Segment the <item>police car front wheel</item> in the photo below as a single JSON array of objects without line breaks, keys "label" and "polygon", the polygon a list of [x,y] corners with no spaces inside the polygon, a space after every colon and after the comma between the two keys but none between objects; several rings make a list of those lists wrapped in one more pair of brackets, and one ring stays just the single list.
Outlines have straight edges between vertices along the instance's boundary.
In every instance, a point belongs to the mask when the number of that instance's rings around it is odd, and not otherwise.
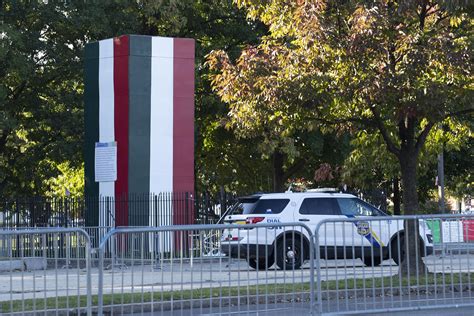
[{"label": "police car front wheel", "polygon": [[304,261],[304,256],[305,248],[303,243],[300,239],[296,238],[285,238],[277,243],[276,254],[276,263],[279,268],[283,270],[291,270],[300,268]]}]

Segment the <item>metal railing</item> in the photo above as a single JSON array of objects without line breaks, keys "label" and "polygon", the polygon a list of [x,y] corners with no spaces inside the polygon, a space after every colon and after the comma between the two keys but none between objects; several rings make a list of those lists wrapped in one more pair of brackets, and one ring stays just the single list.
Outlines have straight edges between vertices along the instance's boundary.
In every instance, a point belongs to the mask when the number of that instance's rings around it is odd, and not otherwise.
[{"label": "metal railing", "polygon": [[[469,225],[474,217],[458,215],[430,215],[426,216],[366,217],[322,220],[315,228],[314,241],[316,252],[315,268],[316,272],[316,311],[320,314],[357,314],[371,312],[385,312],[392,311],[430,309],[438,307],[470,306],[474,305],[472,293],[474,281],[472,261],[474,263],[472,238]],[[433,233],[430,227],[434,222],[441,226],[441,237],[433,244]]]},{"label": "metal railing", "polygon": [[[0,260],[0,303],[2,315],[30,314],[60,312],[83,314],[91,315],[91,292],[90,237],[84,230],[76,228],[51,228],[47,229],[25,230],[0,230],[0,240],[2,247],[8,253],[2,253]],[[62,243],[66,243],[66,254],[59,254],[64,250]]]},{"label": "metal railing", "polygon": [[157,312],[167,314],[253,313],[262,311],[281,310],[303,314],[353,314],[474,305],[474,278],[473,273],[474,254],[473,231],[474,216],[454,215],[421,216],[336,218],[323,220],[317,223],[272,223],[216,225],[191,225],[117,228],[97,227],[84,230],[77,228],[64,229],[0,230],[0,313],[8,315],[58,312],[63,313],[136,314]]},{"label": "metal railing", "polygon": [[[178,311],[190,315],[195,312],[224,313],[233,311],[246,312],[266,310],[282,304],[289,308],[299,308],[310,312],[313,305],[313,250],[311,246],[312,233],[305,225],[297,224],[227,225],[192,225],[182,226],[131,228],[120,228],[109,232],[102,241],[99,250],[98,310],[98,314],[113,314]],[[220,250],[228,256],[206,256],[206,249],[202,249],[202,240],[206,240],[210,236],[218,236],[221,241]],[[308,264],[302,269],[291,269],[290,264],[278,256],[293,249],[293,260],[308,259]],[[162,240],[173,240],[172,247],[163,248]],[[275,255],[275,266],[270,258]],[[111,252],[106,251],[107,247],[115,249]],[[113,256],[108,258],[107,253]]]},{"label": "metal railing", "polygon": [[[130,194],[113,197],[94,196],[78,197],[67,196],[59,197],[32,197],[0,198],[0,228],[6,229],[11,228],[57,227],[118,226],[124,225],[137,226],[152,226],[194,224],[212,224],[217,222],[221,216],[235,201],[235,195],[223,193],[216,196],[207,193],[179,192],[161,192],[154,194]],[[128,219],[124,214],[128,213]]]}]

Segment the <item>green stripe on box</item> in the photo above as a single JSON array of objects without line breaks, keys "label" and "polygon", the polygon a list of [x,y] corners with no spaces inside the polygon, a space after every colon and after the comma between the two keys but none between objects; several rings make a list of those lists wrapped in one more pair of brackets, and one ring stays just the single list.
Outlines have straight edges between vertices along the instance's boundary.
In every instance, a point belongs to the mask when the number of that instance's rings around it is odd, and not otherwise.
[{"label": "green stripe on box", "polygon": [[151,102],[150,98],[151,92],[151,37],[131,35],[129,45],[130,56],[129,59],[129,173],[128,177],[129,181],[129,193],[137,193],[141,199],[139,207],[129,210],[129,226],[135,226],[148,225],[149,205],[148,199],[142,199],[143,195],[148,194],[150,186],[150,120]]},{"label": "green stripe on box", "polygon": [[95,180],[95,168],[94,163],[95,147],[95,143],[99,138],[99,43],[95,42],[85,45],[85,58],[84,81],[85,88],[84,95],[85,104],[84,109],[85,135],[84,140],[85,188],[86,205],[85,214],[85,226],[98,226],[99,220],[98,207],[99,185]]}]

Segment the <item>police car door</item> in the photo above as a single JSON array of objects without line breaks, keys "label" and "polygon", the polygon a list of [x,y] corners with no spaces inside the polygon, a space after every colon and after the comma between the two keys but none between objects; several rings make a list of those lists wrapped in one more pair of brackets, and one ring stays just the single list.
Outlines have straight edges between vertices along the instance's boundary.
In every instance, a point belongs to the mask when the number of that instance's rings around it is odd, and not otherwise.
[{"label": "police car door", "polygon": [[[379,221],[378,219],[367,221],[362,220],[345,225],[344,240],[346,246],[355,247],[357,252],[362,251],[364,256],[382,254],[382,249],[388,243],[389,221],[381,217]],[[349,218],[367,217],[381,216],[385,215],[384,213],[367,203],[355,197],[351,197],[347,198],[338,198],[337,201],[342,214],[343,215]]]},{"label": "police car door", "polygon": [[[308,197],[303,199],[298,211],[295,213],[297,221],[305,223],[311,230],[314,234],[318,223],[325,219],[336,219],[341,217],[339,211],[337,203],[334,198],[314,197]],[[341,223],[330,223],[322,225],[319,233],[319,240],[322,258],[333,258],[338,246],[342,245],[342,239],[337,226],[341,226]]]}]

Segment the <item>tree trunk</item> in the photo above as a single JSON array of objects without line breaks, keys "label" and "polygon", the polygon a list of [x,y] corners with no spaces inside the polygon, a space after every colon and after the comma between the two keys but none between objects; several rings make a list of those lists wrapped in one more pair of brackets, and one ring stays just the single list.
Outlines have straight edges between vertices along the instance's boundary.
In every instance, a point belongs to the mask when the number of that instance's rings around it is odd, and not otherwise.
[{"label": "tree trunk", "polygon": [[394,215],[401,215],[401,200],[400,193],[399,178],[397,177],[396,176],[393,180],[393,195],[394,211]]},{"label": "tree trunk", "polygon": [[281,153],[277,151],[276,150],[273,154],[273,191],[276,192],[280,192],[284,191],[284,172],[283,168],[284,162],[284,155]]},{"label": "tree trunk", "polygon": [[[417,275],[424,274],[428,271],[422,259],[422,255],[423,248],[420,241],[419,222],[418,220],[405,220],[404,223],[404,237],[405,245],[399,245],[404,247],[406,254],[400,265],[400,275]],[[417,172],[418,156],[415,150],[402,150],[400,153],[399,160],[401,168],[401,177],[403,188],[403,205],[404,215],[416,215],[419,209],[419,204],[417,190]]]}]

